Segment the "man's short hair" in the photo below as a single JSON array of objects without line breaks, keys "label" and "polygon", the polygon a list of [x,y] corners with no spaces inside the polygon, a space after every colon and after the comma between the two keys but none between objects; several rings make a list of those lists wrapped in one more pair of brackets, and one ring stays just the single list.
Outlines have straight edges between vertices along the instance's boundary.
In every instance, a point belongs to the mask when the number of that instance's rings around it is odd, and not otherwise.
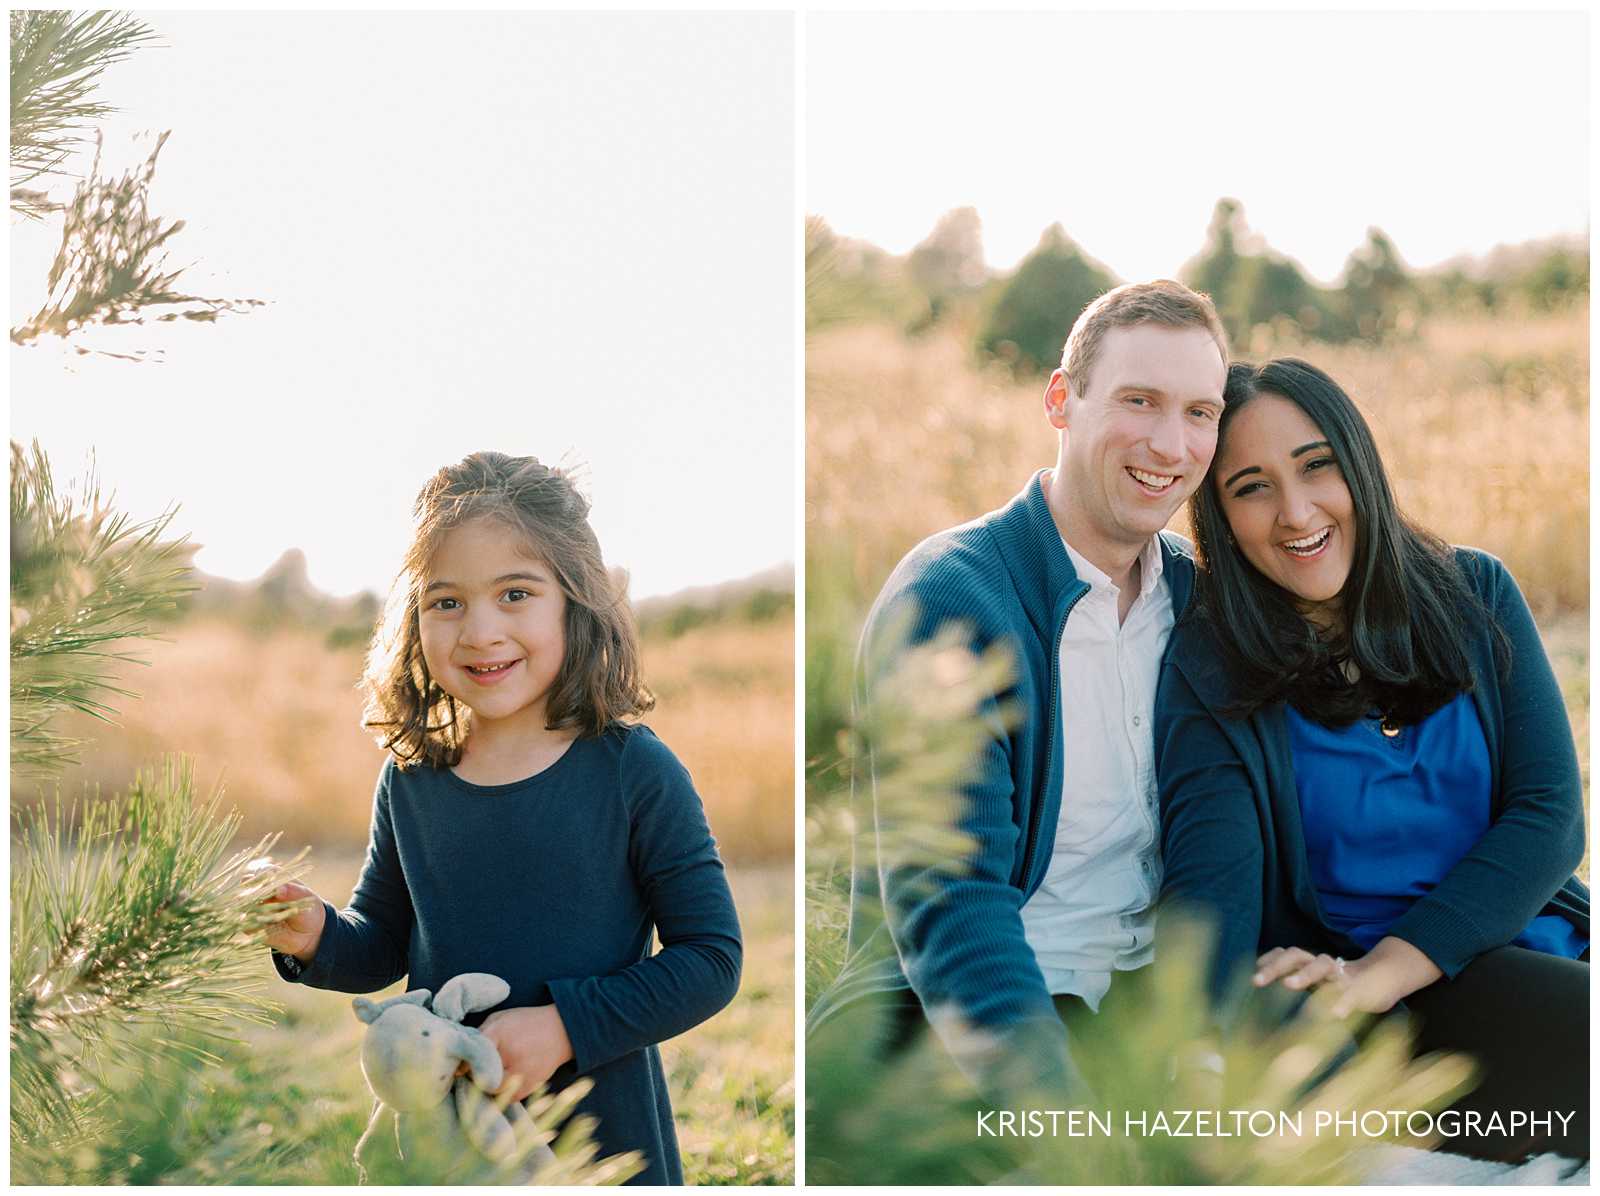
[{"label": "man's short hair", "polygon": [[1209,296],[1199,293],[1176,281],[1161,278],[1155,281],[1127,284],[1113,289],[1095,299],[1079,316],[1068,335],[1063,351],[1061,368],[1073,392],[1082,397],[1086,390],[1090,372],[1108,330],[1149,322],[1175,328],[1200,327],[1212,334],[1226,366],[1229,354],[1225,330]]}]

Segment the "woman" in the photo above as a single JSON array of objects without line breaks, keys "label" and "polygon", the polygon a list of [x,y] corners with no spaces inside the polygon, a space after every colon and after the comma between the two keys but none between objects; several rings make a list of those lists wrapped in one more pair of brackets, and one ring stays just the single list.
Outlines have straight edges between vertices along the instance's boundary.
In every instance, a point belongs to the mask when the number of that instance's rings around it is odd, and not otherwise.
[{"label": "woman", "polygon": [[1155,711],[1165,867],[1162,901],[1195,906],[1214,917],[1220,932],[1214,992],[1255,960],[1254,985],[1338,986],[1338,1010],[1384,1013],[1402,1003],[1421,1021],[1418,1051],[1455,1047],[1478,1056],[1485,1079],[1457,1108],[1573,1111],[1564,1135],[1458,1140],[1468,1152],[1515,1159],[1534,1148],[1588,1156],[1588,893],[1572,873],[1585,850],[1581,782],[1565,705],[1526,604],[1500,561],[1474,549],[1452,548],[1406,521],[1397,509],[1370,431],[1350,399],[1327,374],[1300,360],[1231,366],[1213,468],[1189,505],[1199,561],[1195,602],[1175,632]]}]

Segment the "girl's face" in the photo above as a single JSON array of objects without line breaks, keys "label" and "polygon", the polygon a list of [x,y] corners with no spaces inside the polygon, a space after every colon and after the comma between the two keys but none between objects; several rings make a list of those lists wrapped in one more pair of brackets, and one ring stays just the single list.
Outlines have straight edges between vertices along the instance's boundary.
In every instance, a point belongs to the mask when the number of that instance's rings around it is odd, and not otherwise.
[{"label": "girl's face", "polygon": [[1278,395],[1263,392],[1237,413],[1230,423],[1211,474],[1223,513],[1241,553],[1262,575],[1296,597],[1301,611],[1314,622],[1329,627],[1339,620],[1339,597],[1352,565],[1358,529],[1351,493],[1324,433],[1298,405]]},{"label": "girl's face", "polygon": [[422,579],[418,605],[421,649],[430,674],[446,692],[472,710],[477,728],[490,724],[538,735],[545,732],[547,701],[564,660],[566,599],[549,564],[529,554],[522,537],[498,519],[479,517],[446,532]]}]

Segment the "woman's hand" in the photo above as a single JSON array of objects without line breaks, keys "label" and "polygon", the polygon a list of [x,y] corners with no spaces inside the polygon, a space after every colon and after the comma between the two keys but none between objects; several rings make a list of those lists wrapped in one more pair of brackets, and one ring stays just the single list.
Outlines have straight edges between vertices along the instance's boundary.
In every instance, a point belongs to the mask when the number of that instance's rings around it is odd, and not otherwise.
[{"label": "woman's hand", "polygon": [[302,963],[309,963],[315,955],[323,932],[326,912],[322,899],[311,889],[294,881],[278,886],[270,898],[263,899],[262,905],[270,908],[279,905],[291,907],[286,917],[266,928],[264,938],[268,946],[283,954],[293,956]]},{"label": "woman's hand", "polygon": [[1253,982],[1259,988],[1278,981],[1291,990],[1302,990],[1326,984],[1338,990],[1332,1013],[1341,1018],[1353,1012],[1386,1013],[1396,1002],[1438,979],[1443,973],[1426,955],[1405,940],[1386,936],[1364,957],[1350,962],[1325,954],[1315,955],[1301,948],[1276,948],[1260,956]]},{"label": "woman's hand", "polygon": [[480,1029],[497,1047],[502,1060],[505,1078],[496,1094],[510,1093],[510,1100],[520,1101],[530,1095],[546,1082],[556,1069],[573,1057],[573,1051],[563,1022],[555,1004],[501,1010],[488,1015]]},{"label": "woman's hand", "polygon": [[1273,949],[1259,956],[1252,982],[1257,987],[1265,987],[1277,981],[1290,990],[1303,990],[1327,984],[1335,984],[1346,990],[1357,973],[1357,965],[1325,953],[1316,955],[1297,947]]}]

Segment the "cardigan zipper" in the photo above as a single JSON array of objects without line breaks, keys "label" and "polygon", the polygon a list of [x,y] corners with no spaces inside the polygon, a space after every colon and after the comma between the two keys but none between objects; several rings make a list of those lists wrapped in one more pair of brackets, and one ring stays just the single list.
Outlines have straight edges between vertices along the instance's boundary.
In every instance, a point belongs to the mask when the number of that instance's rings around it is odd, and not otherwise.
[{"label": "cardigan zipper", "polygon": [[[1087,586],[1069,601],[1060,619],[1055,633],[1050,665],[1051,685],[1049,710],[1052,723],[1052,732],[1047,749],[1045,769],[1045,783],[1049,784],[1057,742],[1061,737],[1056,721],[1059,716],[1060,644],[1068,617],[1075,606],[1088,591]],[[1023,853],[1023,894],[1026,902],[1033,867],[1033,855],[1042,821],[1042,805],[1047,796],[1038,803],[1033,811]]]}]

